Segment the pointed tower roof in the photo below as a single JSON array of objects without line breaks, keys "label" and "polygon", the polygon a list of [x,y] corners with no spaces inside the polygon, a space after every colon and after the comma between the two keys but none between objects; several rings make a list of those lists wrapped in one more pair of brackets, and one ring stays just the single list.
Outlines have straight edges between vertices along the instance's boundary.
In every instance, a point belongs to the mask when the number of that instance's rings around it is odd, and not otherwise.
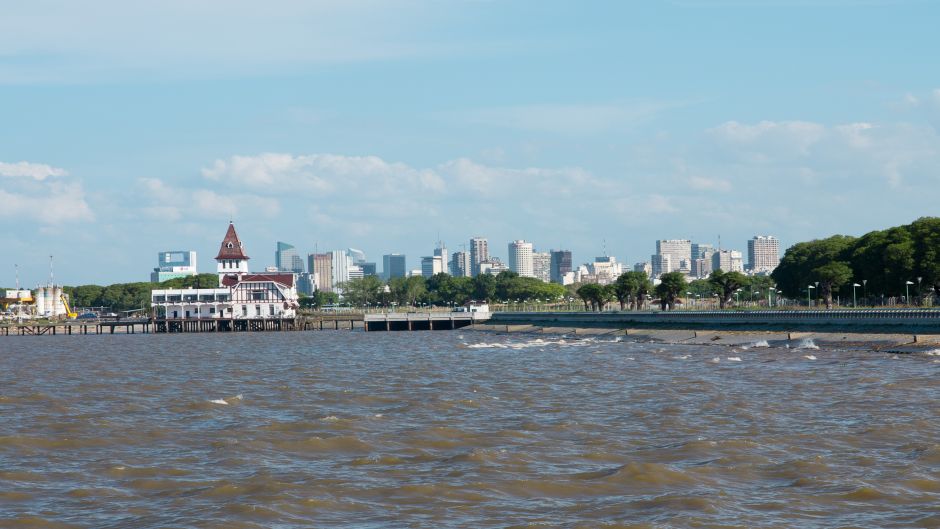
[{"label": "pointed tower roof", "polygon": [[240,259],[245,260],[250,259],[244,252],[242,243],[239,239],[232,222],[230,224],[223,240],[218,254],[215,260],[229,259],[236,260]]}]

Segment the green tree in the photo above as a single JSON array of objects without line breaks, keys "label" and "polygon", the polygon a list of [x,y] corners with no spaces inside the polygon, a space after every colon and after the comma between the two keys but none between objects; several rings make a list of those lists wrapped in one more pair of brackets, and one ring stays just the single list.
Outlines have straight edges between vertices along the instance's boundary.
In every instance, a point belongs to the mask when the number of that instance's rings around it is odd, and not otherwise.
[{"label": "green tree", "polygon": [[825,301],[827,309],[832,309],[832,293],[834,288],[837,288],[846,283],[852,278],[853,271],[846,263],[840,262],[831,262],[813,270],[813,275],[819,279],[819,285],[820,293]]},{"label": "green tree", "polygon": [[651,282],[645,272],[635,271],[630,271],[620,275],[612,286],[615,299],[620,303],[620,310],[625,310],[627,303],[630,302],[632,308],[639,310],[642,305],[642,301],[652,288]]},{"label": "green tree", "polygon": [[908,227],[913,240],[915,269],[914,276],[922,278],[922,285],[933,292],[934,297],[940,297],[940,218],[932,217],[925,217],[917,220]]},{"label": "green tree", "polygon": [[380,298],[384,285],[378,277],[370,275],[359,278],[355,278],[340,284],[339,286],[343,293],[342,297],[345,302],[353,306],[359,307],[377,304]]},{"label": "green tree", "polygon": [[496,294],[496,278],[489,274],[480,274],[472,278],[472,295],[474,300],[479,301],[485,301],[489,302],[497,299]]},{"label": "green tree", "polygon": [[718,294],[719,298],[719,308],[724,309],[730,301],[735,292],[739,289],[748,284],[748,277],[738,272],[725,272],[719,269],[712,272],[707,281],[714,287]]},{"label": "green tree", "polygon": [[394,278],[390,281],[389,285],[392,297],[399,304],[403,306],[416,306],[419,299],[421,299],[427,294],[426,281],[422,276],[413,276],[405,278]]},{"label": "green tree", "polygon": [[655,290],[660,299],[661,310],[673,310],[677,299],[686,289],[687,284],[685,280],[685,275],[681,272],[672,272],[660,275],[660,284],[656,285]]},{"label": "green tree", "polygon": [[577,291],[579,298],[581,298],[585,305],[585,310],[589,310],[598,311],[602,310],[607,301],[612,298],[612,290],[608,289],[601,285],[593,283],[588,283],[581,286]]},{"label": "green tree", "polygon": [[858,240],[850,236],[837,235],[828,238],[795,244],[786,251],[778,266],[771,275],[773,279],[786,296],[797,299],[804,295],[809,285],[822,280],[815,275],[815,270],[833,262],[849,262]]}]

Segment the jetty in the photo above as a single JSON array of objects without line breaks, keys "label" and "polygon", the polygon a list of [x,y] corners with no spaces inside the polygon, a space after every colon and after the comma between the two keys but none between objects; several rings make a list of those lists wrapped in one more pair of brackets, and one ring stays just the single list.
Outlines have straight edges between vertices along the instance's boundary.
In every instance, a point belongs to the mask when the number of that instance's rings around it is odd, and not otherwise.
[{"label": "jetty", "polygon": [[452,330],[486,322],[490,319],[492,312],[444,312],[396,313],[391,313],[366,314],[364,320],[364,331],[421,331]]}]

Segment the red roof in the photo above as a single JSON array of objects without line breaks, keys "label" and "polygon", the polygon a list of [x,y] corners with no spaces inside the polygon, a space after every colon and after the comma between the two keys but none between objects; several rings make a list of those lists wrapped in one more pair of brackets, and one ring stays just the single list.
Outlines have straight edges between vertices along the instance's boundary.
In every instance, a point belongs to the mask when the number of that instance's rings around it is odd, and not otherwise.
[{"label": "red roof", "polygon": [[230,259],[235,260],[241,259],[246,260],[250,258],[244,253],[242,244],[235,230],[233,223],[230,224],[223,240],[218,254],[216,260]]},{"label": "red roof", "polygon": [[294,274],[290,273],[267,273],[265,274],[245,274],[240,278],[236,275],[227,275],[223,277],[222,282],[223,286],[231,287],[239,283],[248,282],[264,282],[268,281],[275,282],[287,287],[294,287]]}]

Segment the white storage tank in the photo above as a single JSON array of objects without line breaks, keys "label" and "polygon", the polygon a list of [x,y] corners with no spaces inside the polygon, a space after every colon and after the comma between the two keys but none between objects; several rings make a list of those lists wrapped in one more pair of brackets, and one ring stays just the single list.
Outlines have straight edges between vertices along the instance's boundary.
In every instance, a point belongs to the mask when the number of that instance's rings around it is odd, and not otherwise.
[{"label": "white storage tank", "polygon": [[55,317],[64,316],[66,313],[62,299],[63,291],[62,287],[51,287],[50,289],[52,298],[51,299],[51,316]]},{"label": "white storage tank", "polygon": [[36,316],[43,316],[46,311],[45,298],[44,287],[38,287],[34,296],[36,308]]}]

